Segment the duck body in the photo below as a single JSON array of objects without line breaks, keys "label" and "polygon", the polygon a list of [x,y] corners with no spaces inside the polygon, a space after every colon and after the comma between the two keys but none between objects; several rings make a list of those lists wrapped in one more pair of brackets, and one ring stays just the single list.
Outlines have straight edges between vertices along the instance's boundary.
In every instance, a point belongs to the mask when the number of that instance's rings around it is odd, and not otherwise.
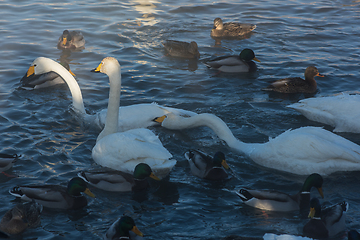
[{"label": "duck body", "polygon": [[205,65],[210,68],[219,70],[219,71],[231,73],[240,72],[252,72],[257,70],[257,66],[256,65],[252,60],[254,60],[260,62],[255,56],[254,52],[250,49],[243,49],[239,56],[234,55],[222,56],[205,62]]},{"label": "duck body", "polygon": [[72,31],[64,30],[58,41],[57,48],[63,50],[67,49],[70,50],[81,50],[85,48],[85,40],[81,32],[77,31]]},{"label": "duck body", "polygon": [[148,188],[149,184],[147,180],[148,177],[159,180],[152,172],[151,168],[147,164],[141,163],[135,167],[133,175],[126,173],[118,171],[109,170],[97,171],[82,171],[78,173],[79,177],[89,184],[100,189],[107,191],[119,192],[138,191]]},{"label": "duck body", "polygon": [[309,216],[311,219],[303,228],[303,232],[305,236],[318,239],[321,238],[331,238],[336,236],[340,233],[346,230],[345,220],[346,212],[348,208],[348,204],[345,202],[338,204],[322,210],[319,200],[316,198],[312,198],[310,204],[310,211]]},{"label": "duck body", "polygon": [[122,239],[139,240],[143,239],[143,235],[136,226],[134,221],[131,217],[127,216],[123,216],[120,218],[112,224],[104,236],[103,240],[113,240]]},{"label": "duck body", "polygon": [[256,26],[257,25],[232,22],[224,23],[223,22],[221,18],[215,18],[214,21],[214,26],[212,30],[211,31],[211,37],[216,38],[220,38],[220,37],[224,38],[229,37],[231,38],[242,37],[247,34],[254,30]]},{"label": "duck body", "polygon": [[317,89],[317,84],[314,78],[315,76],[324,77],[324,75],[321,75],[316,67],[312,66],[309,66],[305,71],[305,80],[299,77],[291,78],[286,78],[278,80],[272,83],[267,87],[262,89],[263,90],[267,91],[271,91],[283,93],[315,93]]},{"label": "duck body", "polygon": [[293,195],[291,195],[281,192],[277,191],[265,190],[255,190],[243,188],[237,193],[238,195],[245,204],[253,207],[265,210],[274,211],[280,211],[284,212],[295,211],[308,211],[310,204],[310,191],[312,187],[317,188],[321,196],[323,197],[322,189],[323,179],[319,174],[315,173],[308,176],[299,192]]},{"label": "duck body", "polygon": [[108,75],[110,83],[110,88],[108,108],[106,119],[105,127],[99,135],[95,146],[92,151],[92,156],[95,162],[102,166],[125,172],[132,173],[138,163],[145,163],[149,165],[156,175],[162,178],[168,174],[176,163],[176,160],[169,160],[173,157],[162,144],[156,135],[148,129],[142,128],[134,129],[124,132],[117,132],[120,101],[121,81],[121,68],[119,62],[114,58],[106,57],[94,71],[104,73]]},{"label": "duck body", "polygon": [[87,187],[85,182],[81,178],[75,177],[68,182],[68,187],[64,187],[59,185],[31,185],[21,186],[15,187],[8,192],[13,195],[20,198],[25,201],[34,201],[48,208],[65,209],[79,209],[85,207],[87,204],[87,200],[85,196],[81,195],[81,191],[92,197],[95,197]]},{"label": "duck body", "polygon": [[168,52],[170,56],[176,57],[187,58],[196,58],[196,59],[200,58],[200,54],[198,50],[198,46],[196,42],[195,41],[189,42],[191,43],[181,41],[171,40],[167,40],[164,42],[162,42],[162,44],[167,52]]},{"label": "duck body", "polygon": [[360,117],[360,111],[356,111],[356,109],[360,109],[360,95],[353,95],[345,93],[342,93],[334,96],[311,98],[304,99],[296,103],[292,104],[287,107],[298,111],[310,120],[326,124],[335,127],[334,132],[347,132],[360,133],[360,123],[358,120]]},{"label": "duck body", "polygon": [[19,234],[23,232],[28,228],[37,227],[40,223],[40,215],[42,211],[42,206],[34,201],[28,203],[18,204],[13,208],[6,212],[0,222],[0,231],[8,235],[14,235]]},{"label": "duck body", "polygon": [[213,130],[218,137],[227,143],[229,147],[245,155],[251,159],[256,163],[263,166],[299,175],[309,175],[316,172],[322,175],[326,175],[340,171],[360,171],[360,146],[344,138],[333,133],[318,127],[303,127],[285,132],[265,143],[244,143],[236,138],[226,124],[218,117],[212,114],[203,113],[187,118],[170,114],[154,120],[161,123],[161,126],[169,129],[176,130],[205,126]]},{"label": "duck body", "polygon": [[224,169],[228,169],[229,167],[226,162],[225,155],[221,152],[217,152],[213,157],[202,152],[198,150],[190,150],[185,153],[185,157],[188,161],[190,166],[191,171],[195,176],[206,179],[213,180],[221,180],[225,179],[229,176]]},{"label": "duck body", "polygon": [[3,172],[11,168],[16,161],[17,161],[20,156],[16,154],[11,155],[9,154],[0,154],[0,172]]}]

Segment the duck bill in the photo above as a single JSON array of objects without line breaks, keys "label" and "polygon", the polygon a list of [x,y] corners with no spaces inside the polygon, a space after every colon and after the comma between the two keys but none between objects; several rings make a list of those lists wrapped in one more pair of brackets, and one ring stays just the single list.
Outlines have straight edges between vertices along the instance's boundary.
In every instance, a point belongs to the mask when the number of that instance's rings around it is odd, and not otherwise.
[{"label": "duck bill", "polygon": [[161,123],[165,120],[166,116],[167,115],[163,115],[163,116],[155,118],[152,120],[155,122]]},{"label": "duck bill", "polygon": [[62,43],[64,46],[65,46],[67,42],[67,38],[65,37],[64,36]]},{"label": "duck bill", "polygon": [[72,76],[77,76],[72,72],[69,68],[69,71]]},{"label": "duck bill", "polygon": [[323,193],[322,188],[317,188],[318,191],[321,197],[324,198],[324,197]]},{"label": "duck bill", "polygon": [[84,192],[84,193],[93,198],[95,198],[95,196],[87,187],[85,191]]},{"label": "duck bill", "polygon": [[100,72],[102,65],[102,63],[100,63],[97,68],[96,68],[90,71],[93,72]]},{"label": "duck bill", "polygon": [[326,76],[319,73],[318,72],[315,76],[324,77]]},{"label": "duck bill", "polygon": [[262,62],[259,60],[255,57],[252,59],[258,62]]},{"label": "duck bill", "polygon": [[160,181],[160,177],[159,179],[154,173],[151,173],[150,176],[150,178]]},{"label": "duck bill", "polygon": [[308,218],[313,218],[315,214],[315,208],[310,208],[310,212],[309,213]]},{"label": "duck bill", "polygon": [[230,168],[227,163],[225,159],[224,160],[223,159],[221,163],[222,165],[225,169],[229,169]]},{"label": "duck bill", "polygon": [[34,66],[30,66],[27,72],[27,77],[31,76],[31,75],[35,74],[35,68],[34,70],[35,67]]},{"label": "duck bill", "polygon": [[143,237],[143,233],[135,226],[132,226],[134,227],[130,230],[132,231],[137,235]]}]

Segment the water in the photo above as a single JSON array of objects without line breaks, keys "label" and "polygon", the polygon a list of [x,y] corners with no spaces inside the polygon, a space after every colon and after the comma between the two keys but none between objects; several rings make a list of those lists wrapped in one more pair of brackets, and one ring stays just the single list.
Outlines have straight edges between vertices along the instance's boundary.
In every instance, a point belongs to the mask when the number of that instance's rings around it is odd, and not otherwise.
[{"label": "water", "polygon": [[[80,85],[87,111],[93,113],[107,106],[108,92],[108,80],[105,75],[90,73],[105,56],[114,56],[122,65],[123,81],[121,105],[152,102],[202,113],[214,113],[227,123],[236,137],[246,142],[265,142],[290,128],[324,125],[309,120],[285,106],[308,96],[300,95],[270,95],[259,90],[273,80],[290,76],[302,76],[307,66],[314,65],[327,77],[318,79],[318,91],[315,96],[328,95],[344,91],[359,90],[358,68],[359,64],[360,1],[267,1],[178,1],[109,1],[13,1],[5,0],[0,2],[1,22],[0,32],[1,42],[0,123],[2,152],[22,154],[21,158],[8,173],[19,175],[17,179],[0,176],[2,187],[0,193],[1,202],[0,211],[1,216],[18,202],[7,191],[15,185],[34,183],[54,183],[63,185],[80,170],[96,166],[90,154],[99,130],[82,126],[70,112],[71,95],[65,86],[41,90],[28,91],[20,88],[19,81],[35,58],[42,56],[58,60],[67,59]],[[255,210],[242,204],[233,191],[239,187],[270,188],[292,193],[300,189],[305,177],[287,174],[258,166],[249,159],[232,151],[207,128],[180,131],[152,128],[178,162],[168,178],[158,183],[152,182],[153,188],[144,196],[104,192],[96,189],[91,189],[98,197],[90,201],[89,206],[81,211],[66,211],[44,210],[41,227],[27,230],[19,239],[100,239],[112,222],[125,213],[133,217],[139,228],[148,239],[219,239],[231,234],[260,237],[266,232],[300,234],[306,220],[300,219],[297,213],[278,214]],[[220,150],[225,152],[229,164],[236,174],[228,181],[218,184],[193,177],[183,155],[188,148],[198,148],[210,153]],[[346,219],[348,229],[360,229],[359,206],[359,172],[335,173],[324,179],[325,204],[346,200],[351,205]],[[255,74],[219,74],[206,68],[202,60],[226,54],[238,54],[243,48],[252,48],[261,61]],[[209,36],[215,16],[227,20],[257,24],[257,29],[249,38],[240,40],[223,40],[219,45]],[[198,42],[201,58],[198,62],[166,57],[161,42],[165,39]],[[86,38],[86,50],[65,55],[55,47],[58,39],[64,29],[80,30]],[[360,144],[360,134],[340,133],[343,137]]]}]

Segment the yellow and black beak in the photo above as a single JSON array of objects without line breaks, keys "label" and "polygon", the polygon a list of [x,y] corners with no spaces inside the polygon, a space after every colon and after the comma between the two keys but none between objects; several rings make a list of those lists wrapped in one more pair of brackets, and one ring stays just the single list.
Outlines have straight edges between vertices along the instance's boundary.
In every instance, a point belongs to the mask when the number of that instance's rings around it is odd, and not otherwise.
[{"label": "yellow and black beak", "polygon": [[34,70],[35,67],[34,66],[30,66],[27,72],[27,77],[31,76],[31,75],[35,74],[35,68]]},{"label": "yellow and black beak", "polygon": [[84,193],[93,198],[95,198],[95,195],[88,189],[90,188],[86,188],[86,191],[85,189]]},{"label": "yellow and black beak", "polygon": [[65,37],[63,37],[62,45],[63,44],[65,46],[67,42],[67,38]]},{"label": "yellow and black beak", "polygon": [[100,63],[97,68],[96,68],[90,71],[93,72],[100,72],[101,68],[103,64],[104,63]]},{"label": "yellow and black beak", "polygon": [[154,118],[153,121],[159,123],[161,123],[165,120],[166,116],[167,115],[162,115],[164,116]]}]

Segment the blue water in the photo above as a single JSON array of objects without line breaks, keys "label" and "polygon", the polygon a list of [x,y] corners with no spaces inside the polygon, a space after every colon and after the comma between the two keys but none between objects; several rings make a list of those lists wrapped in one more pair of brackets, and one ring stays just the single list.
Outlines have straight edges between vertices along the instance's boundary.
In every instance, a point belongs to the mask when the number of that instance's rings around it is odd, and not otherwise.
[{"label": "blue water", "polygon": [[[7,191],[16,185],[48,183],[65,185],[80,170],[96,166],[90,154],[99,130],[84,126],[75,119],[70,110],[71,96],[66,86],[30,91],[20,88],[19,82],[34,59],[41,56],[59,60],[67,59],[80,85],[87,111],[93,113],[107,106],[109,81],[105,75],[90,73],[105,56],[113,56],[121,62],[123,78],[121,105],[155,102],[200,113],[209,112],[221,117],[228,125],[236,137],[245,142],[264,142],[291,128],[323,125],[309,120],[285,106],[308,96],[272,94],[259,90],[273,80],[291,76],[303,76],[305,68],[314,64],[325,77],[318,79],[318,91],[314,96],[324,96],[344,91],[359,90],[360,21],[360,1],[298,1],[210,1],[206,0],[176,1],[20,1],[0,0],[1,23],[0,116],[1,152],[22,154],[21,158],[8,173],[18,175],[18,179],[1,176],[1,216],[18,202]],[[26,230],[18,239],[100,239],[110,225],[124,213],[132,216],[147,239],[219,239],[231,234],[260,237],[267,232],[299,235],[306,220],[300,219],[297,213],[280,214],[255,210],[242,204],[233,191],[239,187],[270,188],[294,193],[300,189],[305,177],[287,174],[259,166],[247,158],[232,151],[207,128],[179,131],[151,128],[178,162],[168,178],[159,183],[151,182],[153,186],[145,196],[104,192],[97,189],[91,189],[98,196],[80,211],[43,210],[40,227]],[[322,202],[330,204],[345,200],[351,205],[346,220],[348,229],[360,229],[359,200],[360,177],[358,172],[335,173],[325,178],[324,187],[325,198]],[[196,178],[191,174],[183,153],[190,148],[197,148],[210,153],[220,150],[226,154],[227,161],[235,173],[228,182],[215,183]],[[227,54],[238,54],[243,48],[252,48],[260,61],[256,74],[219,74],[206,68],[202,60]],[[247,39],[222,41],[218,44],[209,36],[215,17],[220,17],[224,20],[256,24],[257,28]],[[197,42],[201,56],[198,62],[167,57],[160,42],[166,39]],[[65,29],[81,31],[86,39],[85,49],[65,56],[56,46],[58,38]],[[340,133],[344,137],[360,145],[360,134]],[[332,131],[329,125],[324,128]]]}]

